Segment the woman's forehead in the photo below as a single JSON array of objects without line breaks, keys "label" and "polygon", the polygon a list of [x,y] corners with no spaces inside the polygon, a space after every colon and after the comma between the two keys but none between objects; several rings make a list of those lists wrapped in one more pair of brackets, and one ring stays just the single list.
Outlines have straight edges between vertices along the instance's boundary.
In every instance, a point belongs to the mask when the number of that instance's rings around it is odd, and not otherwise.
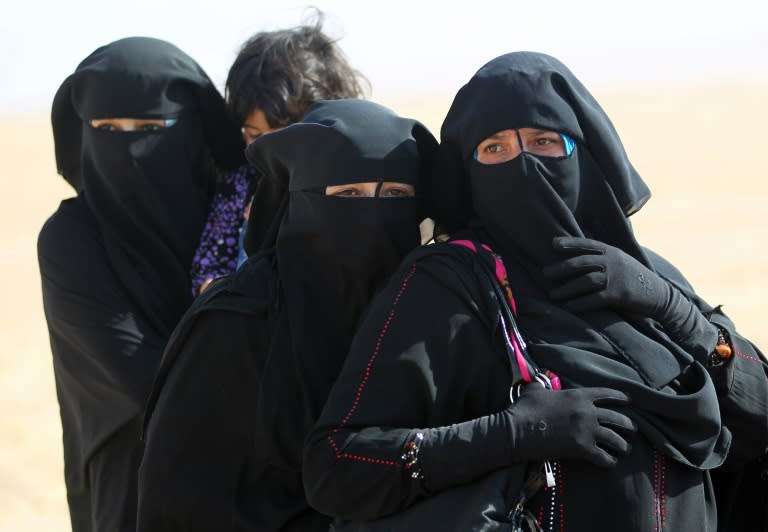
[{"label": "woman's forehead", "polygon": [[487,139],[493,140],[500,139],[506,139],[512,137],[516,137],[518,132],[522,135],[535,135],[547,133],[559,133],[558,131],[533,127],[520,127],[518,128],[509,128],[498,131],[488,136]]}]

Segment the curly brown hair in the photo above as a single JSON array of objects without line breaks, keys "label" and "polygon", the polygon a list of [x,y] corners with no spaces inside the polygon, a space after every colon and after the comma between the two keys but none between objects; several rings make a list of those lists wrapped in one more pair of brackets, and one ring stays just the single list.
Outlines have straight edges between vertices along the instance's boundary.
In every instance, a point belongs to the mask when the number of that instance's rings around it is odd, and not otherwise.
[{"label": "curly brown hair", "polygon": [[320,100],[364,97],[363,85],[369,85],[364,76],[350,66],[336,42],[322,31],[324,15],[318,9],[316,22],[288,29],[256,33],[243,44],[229,72],[225,87],[225,94],[229,110],[237,123],[243,124],[248,116],[257,109],[262,111],[271,127],[282,127],[300,120],[309,106]]}]

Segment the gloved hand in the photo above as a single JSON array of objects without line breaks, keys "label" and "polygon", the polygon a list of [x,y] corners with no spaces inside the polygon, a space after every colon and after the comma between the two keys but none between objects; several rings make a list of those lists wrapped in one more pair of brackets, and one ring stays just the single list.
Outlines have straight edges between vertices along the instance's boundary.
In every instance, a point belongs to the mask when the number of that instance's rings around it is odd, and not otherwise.
[{"label": "gloved hand", "polygon": [[535,385],[528,385],[519,399],[500,413],[501,425],[505,427],[510,439],[510,461],[538,459],[581,459],[603,467],[614,466],[619,456],[629,453],[628,436],[636,431],[636,426],[630,418],[610,408],[628,404],[630,399],[622,392],[606,388],[584,388],[555,391],[547,390]]},{"label": "gloved hand", "polygon": [[570,459],[584,460],[601,467],[615,466],[619,456],[626,455],[630,449],[628,438],[637,430],[633,420],[613,409],[629,403],[629,398],[622,392],[606,388],[586,388],[552,391],[535,384],[527,385],[518,399],[502,411],[453,425],[426,429],[415,429],[421,436],[414,440],[420,449],[418,463],[428,484],[429,489],[438,490],[472,481],[487,473],[517,462],[545,460]]},{"label": "gloved hand", "polygon": [[697,358],[704,360],[713,349],[717,341],[717,330],[695,306],[672,285],[622,250],[601,242],[585,238],[573,237],[558,237],[553,240],[553,247],[565,257],[562,262],[546,266],[542,273],[547,280],[557,285],[549,294],[552,299],[561,302],[565,308],[576,312],[610,308],[641,314],[657,320],[672,338]]}]

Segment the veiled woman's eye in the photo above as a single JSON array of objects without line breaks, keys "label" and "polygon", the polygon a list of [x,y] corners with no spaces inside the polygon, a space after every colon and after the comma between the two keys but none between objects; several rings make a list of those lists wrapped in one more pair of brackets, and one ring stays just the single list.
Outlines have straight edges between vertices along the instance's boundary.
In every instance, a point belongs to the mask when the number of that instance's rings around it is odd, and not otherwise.
[{"label": "veiled woman's eye", "polygon": [[415,190],[412,185],[395,182],[384,182],[379,192],[379,197],[384,198],[411,197],[415,196]]},{"label": "veiled woman's eye", "polygon": [[134,118],[103,118],[99,119],[94,119],[90,120],[90,124],[93,128],[104,131],[115,132],[131,132],[135,131],[146,132],[154,132],[171,126],[176,123],[177,119],[156,119]]},{"label": "veiled woman's eye", "polygon": [[481,141],[477,146],[474,156],[475,159],[482,164],[498,164],[513,159],[518,156],[521,151],[517,133],[514,129],[508,129],[499,131]]},{"label": "veiled woman's eye", "polygon": [[335,190],[329,195],[347,197],[353,197],[360,196],[362,192],[356,188],[344,188],[346,189]]},{"label": "veiled woman's eye", "polygon": [[546,157],[560,157],[566,155],[563,140],[559,133],[555,131],[545,130],[534,128],[521,128],[519,131],[523,142],[524,150],[533,154]]}]

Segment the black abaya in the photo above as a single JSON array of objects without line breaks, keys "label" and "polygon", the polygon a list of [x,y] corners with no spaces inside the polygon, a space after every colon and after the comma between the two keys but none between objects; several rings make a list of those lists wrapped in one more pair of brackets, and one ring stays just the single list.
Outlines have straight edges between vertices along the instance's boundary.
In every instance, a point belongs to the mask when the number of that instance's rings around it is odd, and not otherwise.
[{"label": "black abaya", "polygon": [[[629,394],[630,406],[621,408],[639,427],[630,454],[607,471],[572,459],[556,462],[554,488],[538,494],[529,506],[546,526],[580,530],[715,530],[716,516],[709,471],[761,457],[768,443],[768,394],[764,361],[755,347],[738,335],[728,319],[701,301],[673,266],[637,243],[627,217],[639,210],[651,194],[629,161],[610,120],[586,89],[560,61],[542,54],[522,52],[501,56],[488,63],[458,92],[442,128],[438,164],[424,195],[438,226],[452,231],[469,226],[468,237],[491,245],[503,259],[519,311],[519,324],[534,362],[559,376],[565,388],[608,387]],[[445,426],[494,415],[507,405],[506,389],[492,381],[508,374],[498,367],[502,345],[489,306],[487,291],[478,286],[471,266],[455,260],[457,252],[447,245],[408,259],[398,278],[375,303],[353,344],[353,350],[311,438],[304,463],[309,501],[323,512],[349,519],[371,519],[403,510],[418,499],[477,478],[490,471],[510,465],[488,442],[499,442],[473,425]],[[572,240],[589,238],[611,248],[642,275],[626,276],[629,296],[614,305],[577,312],[552,295],[559,285],[543,272],[565,260],[554,244],[566,236]],[[480,142],[502,130],[536,128],[568,135],[574,142],[573,154],[553,157],[524,152],[500,164],[483,164],[474,156]],[[657,293],[672,294],[684,312],[663,319],[635,311],[632,298],[651,297]],[[724,367],[704,368],[719,336],[715,324],[729,333],[737,355]],[[419,446],[424,481],[407,474],[408,445]],[[518,481],[524,476],[515,465],[509,470]]]},{"label": "black abaya", "polygon": [[301,459],[304,437],[313,425],[345,357],[356,322],[373,293],[381,287],[404,255],[419,243],[418,198],[346,198],[325,196],[325,186],[370,181],[394,181],[414,185],[418,192],[421,167],[437,143],[420,123],[399,117],[379,105],[359,100],[337,100],[315,104],[301,122],[257,139],[248,149],[249,160],[263,172],[253,203],[260,208],[248,221],[249,260],[233,275],[213,283],[195,302],[170,339],[148,406],[145,433],[145,452],[139,474],[139,531],[198,530],[327,530],[329,518],[309,508],[303,494]]},{"label": "black abaya", "polygon": [[[527,464],[495,462],[482,450],[483,432],[468,432],[457,424],[502,410],[509,402],[509,363],[496,322],[496,303],[474,276],[471,258],[451,244],[438,244],[409,255],[387,288],[374,301],[354,340],[348,358],[305,449],[304,470],[308,501],[317,509],[343,520],[364,521],[396,514],[380,528],[408,526],[408,512],[416,512],[421,523],[425,512],[432,516],[435,529],[451,529],[453,519],[461,519],[462,513],[429,499],[449,490],[462,489],[492,472],[507,467],[504,485],[509,492],[500,494],[510,504],[527,475]],[[596,334],[592,329],[564,328],[557,346],[528,333],[527,321],[555,310],[544,307],[533,309],[520,305],[520,324],[536,361],[548,360],[567,387],[602,385],[626,391],[634,401],[623,411],[637,421],[641,433],[631,441],[632,452],[611,469],[598,468],[581,461],[556,461],[557,488],[542,491],[527,505],[545,529],[651,531],[660,529],[694,531],[715,531],[716,510],[708,472],[699,467],[726,452],[721,445],[706,449],[692,431],[707,431],[712,422],[719,431],[719,413],[701,412],[701,399],[713,386],[701,366],[689,376],[684,397],[671,385],[658,397],[635,377],[614,375],[610,364],[593,367],[594,374],[562,365],[594,357]],[[764,366],[756,348],[738,335],[725,315],[713,318],[728,329],[740,354],[722,373],[719,392],[722,416],[734,437],[729,459],[735,466],[750,460],[768,438]],[[404,462],[407,446],[421,432],[418,466],[423,478],[414,478]],[[489,512],[504,515],[510,506]],[[464,511],[479,511],[477,505]],[[699,464],[680,462],[686,458]]]},{"label": "black abaya", "polygon": [[[43,227],[37,243],[45,314],[49,330],[63,433],[65,476],[73,529],[78,531],[135,529],[136,477],[140,455],[140,417],[166,341],[190,300],[188,270],[204,221],[216,165],[227,169],[240,163],[242,146],[237,129],[227,118],[222,97],[198,65],[174,45],[150,38],[127,38],[102,47],[85,59],[59,89],[53,104],[52,117],[58,170],[79,194],[64,201]],[[100,118],[153,118],[177,121],[174,125],[157,131],[106,131],[91,127],[90,120]]]}]

